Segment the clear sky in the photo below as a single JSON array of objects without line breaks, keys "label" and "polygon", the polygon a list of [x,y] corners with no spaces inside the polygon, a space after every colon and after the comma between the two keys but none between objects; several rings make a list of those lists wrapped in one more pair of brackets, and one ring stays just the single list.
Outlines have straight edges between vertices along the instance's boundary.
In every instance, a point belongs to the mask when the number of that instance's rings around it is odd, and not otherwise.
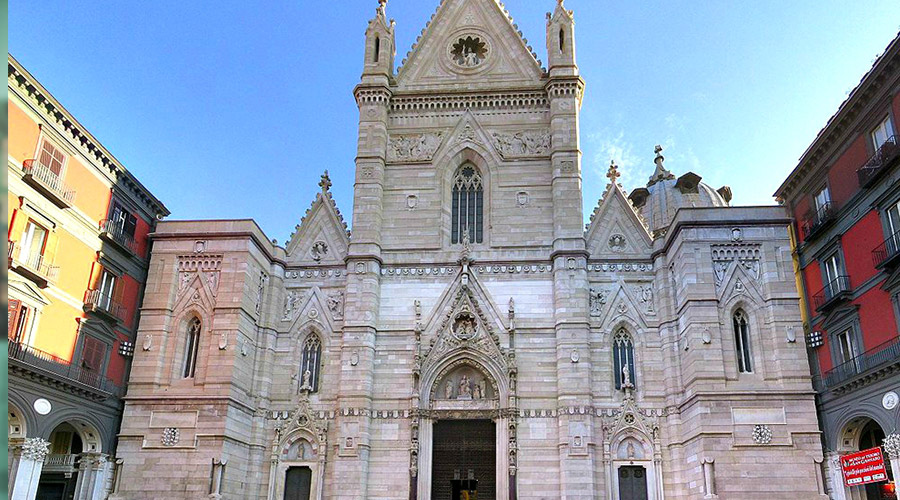
[{"label": "clear sky", "polygon": [[[365,26],[374,13],[377,0],[207,1],[183,0],[66,2],[62,1],[9,0],[9,50],[34,75],[173,212],[171,218],[254,218],[271,238],[285,241],[312,201],[321,171],[330,170],[336,202],[350,223],[358,113],[351,93],[361,74]],[[735,204],[771,204],[773,193],[817,133],[900,29],[900,11],[895,0],[850,1],[654,1],[566,0],[566,7],[575,10],[578,63],[587,86],[582,113],[586,218],[606,185],[605,173],[611,158],[620,164],[627,190],[644,184],[653,167],[653,146],[662,143],[667,165],[676,174],[694,170],[713,186],[732,185]],[[437,6],[439,0],[389,0],[388,15],[396,19],[398,65]],[[555,8],[556,0],[507,0],[506,6],[545,64],[545,13]]]}]

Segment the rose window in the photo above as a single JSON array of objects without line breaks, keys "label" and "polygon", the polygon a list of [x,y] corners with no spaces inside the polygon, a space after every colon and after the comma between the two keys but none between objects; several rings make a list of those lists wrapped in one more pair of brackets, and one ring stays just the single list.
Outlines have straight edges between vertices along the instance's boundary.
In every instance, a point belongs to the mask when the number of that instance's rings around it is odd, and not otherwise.
[{"label": "rose window", "polygon": [[487,58],[487,47],[484,41],[480,37],[471,35],[467,35],[459,38],[451,47],[451,57],[457,65],[467,68],[472,68],[481,64]]}]

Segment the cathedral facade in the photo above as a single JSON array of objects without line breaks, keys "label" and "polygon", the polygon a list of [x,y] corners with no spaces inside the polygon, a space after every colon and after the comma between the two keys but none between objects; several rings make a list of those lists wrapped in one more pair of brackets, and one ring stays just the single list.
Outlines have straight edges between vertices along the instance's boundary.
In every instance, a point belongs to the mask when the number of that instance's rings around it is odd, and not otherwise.
[{"label": "cathedral facade", "polygon": [[474,491],[479,499],[825,499],[821,447],[792,264],[788,217],[780,207],[730,207],[730,188],[713,189],[692,172],[677,176],[668,170],[660,147],[649,184],[626,195],[611,164],[607,189],[584,228],[579,112],[585,87],[576,64],[573,14],[560,3],[547,18],[547,68],[543,66],[496,0],[443,0],[406,61],[394,71],[394,25],[380,5],[366,32],[364,73],[354,92],[359,108],[359,134],[351,234],[331,197],[329,177],[284,248],[270,241],[252,221],[165,221],[157,226],[136,351],[120,435],[111,498],[384,499],[450,500]]}]

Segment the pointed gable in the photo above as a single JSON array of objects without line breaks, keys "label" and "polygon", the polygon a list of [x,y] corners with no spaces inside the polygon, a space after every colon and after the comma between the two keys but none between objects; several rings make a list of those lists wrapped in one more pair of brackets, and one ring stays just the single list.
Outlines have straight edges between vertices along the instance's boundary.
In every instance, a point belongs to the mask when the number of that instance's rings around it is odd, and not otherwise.
[{"label": "pointed gable", "polygon": [[644,223],[627,198],[623,189],[616,181],[619,176],[616,165],[612,162],[607,176],[612,180],[591,217],[591,221],[586,231],[586,244],[591,258],[625,258],[638,256],[647,257],[652,251],[652,239]]},{"label": "pointed gable", "polygon": [[319,184],[322,188],[309,208],[291,238],[286,249],[289,263],[306,265],[329,264],[341,264],[348,251],[349,243],[349,233],[346,225],[330,193],[331,182],[326,171],[323,175]]},{"label": "pointed gable", "polygon": [[470,87],[481,82],[494,85],[498,83],[517,84],[532,84],[540,81],[544,73],[540,63],[507,12],[494,0],[444,0],[409,53],[397,75],[397,83],[400,89],[413,89],[462,86]]}]

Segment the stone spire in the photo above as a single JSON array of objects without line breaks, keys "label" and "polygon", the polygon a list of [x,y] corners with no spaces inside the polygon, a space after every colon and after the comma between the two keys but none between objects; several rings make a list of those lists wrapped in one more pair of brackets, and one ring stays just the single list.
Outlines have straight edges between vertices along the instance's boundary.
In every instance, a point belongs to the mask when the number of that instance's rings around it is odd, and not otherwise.
[{"label": "stone spire", "polygon": [[618,171],[618,166],[614,160],[610,160],[610,165],[608,171],[606,175],[612,182],[617,182],[617,179],[622,176]]},{"label": "stone spire", "polygon": [[386,14],[385,15],[386,3],[387,5],[387,0],[378,0],[378,6],[376,9],[376,15],[381,17],[384,18]]},{"label": "stone spire", "polygon": [[656,145],[654,150],[656,154],[654,161],[656,165],[655,172],[651,176],[647,185],[648,187],[662,180],[675,179],[674,175],[664,167],[664,163],[665,157],[661,154],[663,150],[662,145]]}]

